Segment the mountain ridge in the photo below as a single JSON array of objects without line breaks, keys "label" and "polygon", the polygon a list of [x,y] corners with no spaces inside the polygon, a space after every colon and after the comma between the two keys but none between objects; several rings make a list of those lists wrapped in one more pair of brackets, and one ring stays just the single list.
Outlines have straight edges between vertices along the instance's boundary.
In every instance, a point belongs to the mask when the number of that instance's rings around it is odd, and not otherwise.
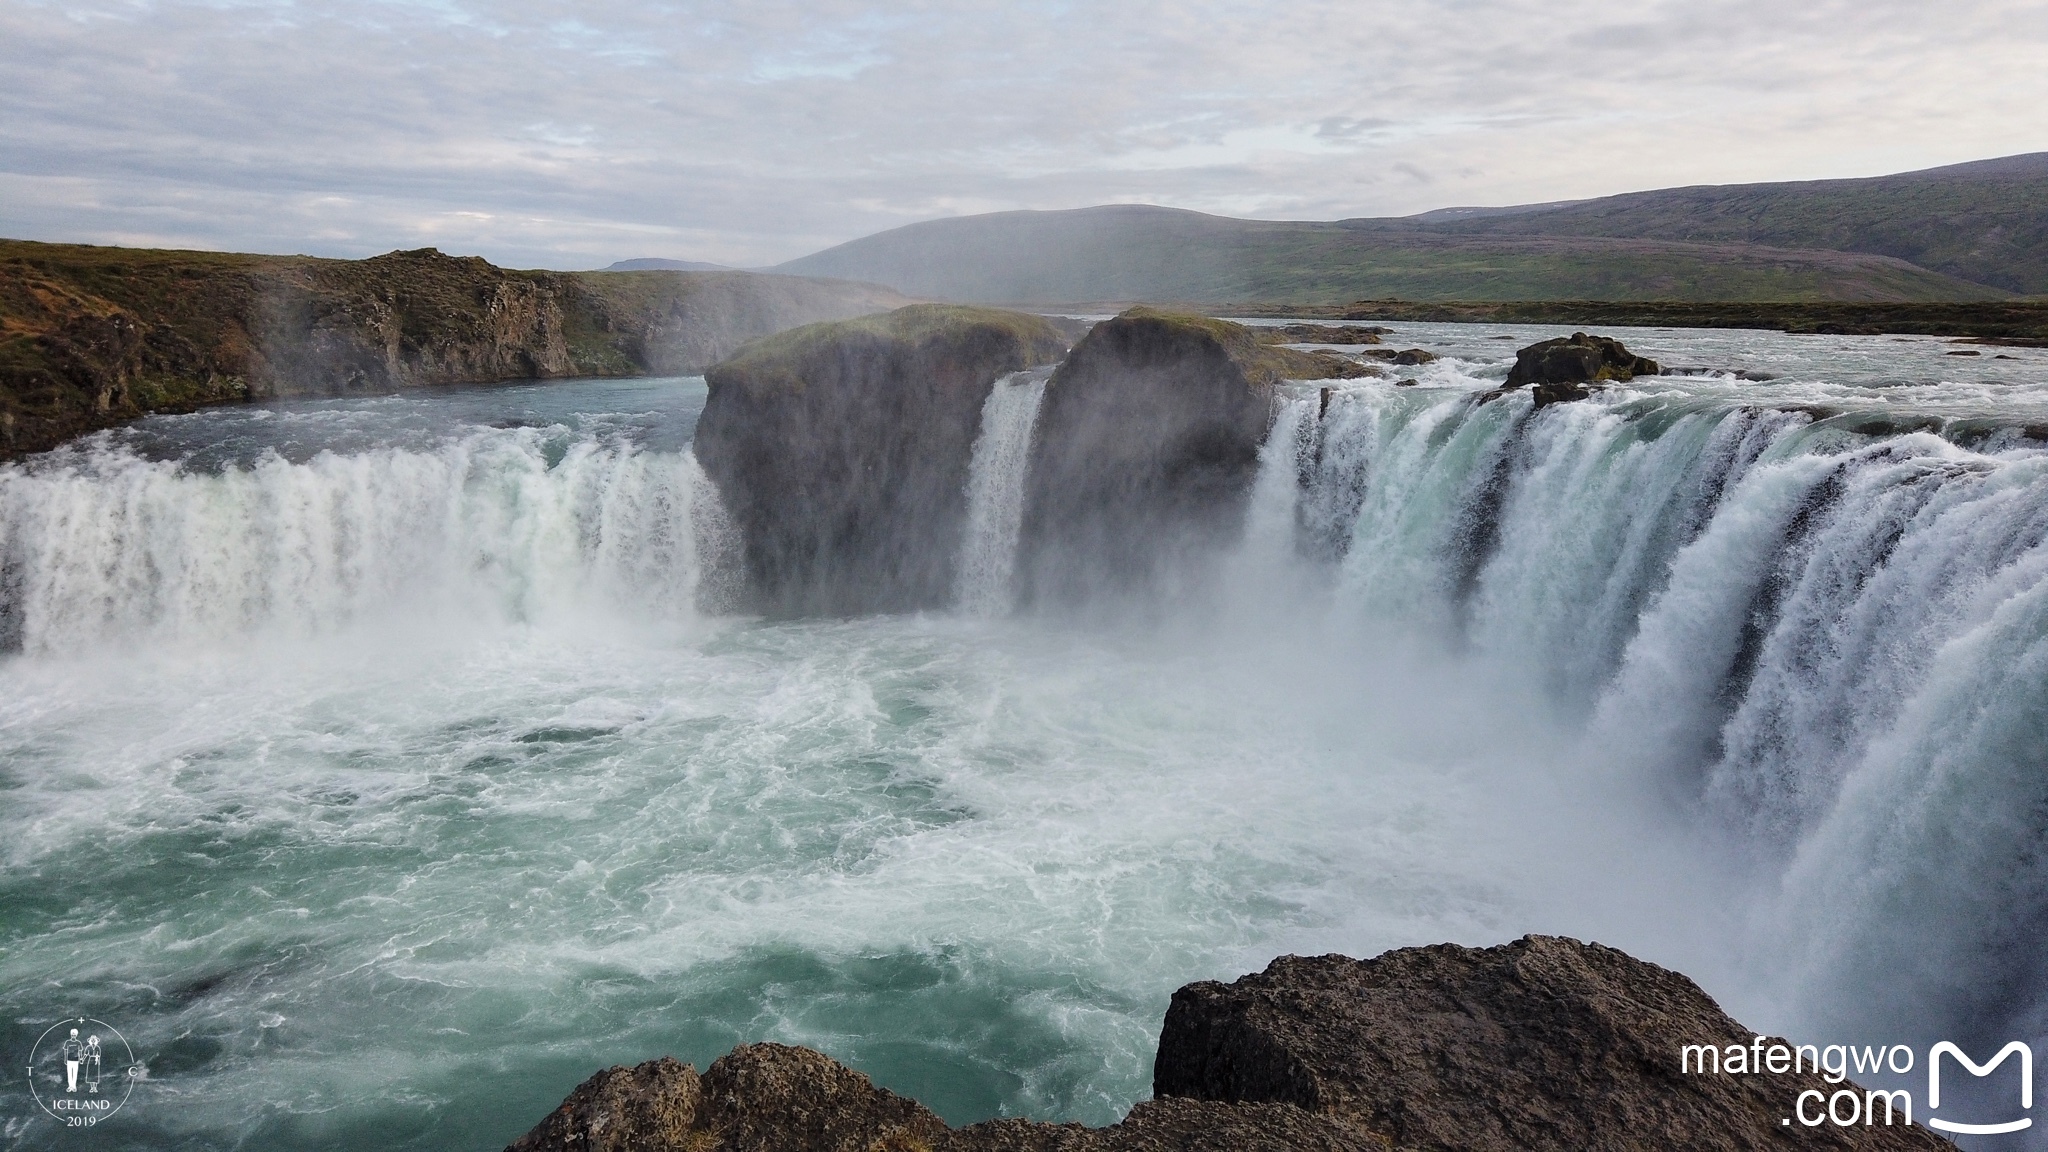
[{"label": "mountain ridge", "polygon": [[1330,303],[1372,298],[1448,301],[1580,299],[1930,302],[1996,300],[2015,294],[2048,294],[2048,153],[2005,157],[1884,177],[1652,190],[1596,199],[1516,206],[1448,208],[1409,217],[1306,221],[1245,220],[1153,205],[1120,204],[1054,211],[1014,211],[926,221],[864,237],[776,266],[773,271],[869,280],[912,294],[971,302],[1024,304],[1079,300]]}]

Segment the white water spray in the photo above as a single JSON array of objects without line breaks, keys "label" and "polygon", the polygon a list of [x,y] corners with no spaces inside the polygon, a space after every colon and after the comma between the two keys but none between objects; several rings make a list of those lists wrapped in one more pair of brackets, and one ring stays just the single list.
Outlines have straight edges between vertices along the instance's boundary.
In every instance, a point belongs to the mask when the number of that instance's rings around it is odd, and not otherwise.
[{"label": "white water spray", "polygon": [[1777,904],[1763,916],[1792,951],[1759,950],[1796,977],[1782,990],[1809,1026],[1881,1026],[1886,1004],[1924,1026],[2048,1028],[2048,965],[2024,958],[2048,918],[2048,866],[2038,848],[2048,831],[2048,693],[2036,669],[2048,642],[2048,452],[2004,440],[1988,453],[1881,421],[1817,423],[1807,414],[1623,393],[1534,412],[1520,396],[1477,407],[1468,392],[1422,394],[1364,385],[1339,396],[1322,422],[1319,464],[1303,470],[1291,445],[1263,458],[1250,535],[1276,532],[1277,499],[1295,471],[1307,554],[1349,514],[1333,591],[1341,615],[1442,633],[1472,658],[1543,690],[1559,713],[1585,724],[1583,762],[1615,783],[1677,798],[1682,809],[1709,815]]},{"label": "white water spray", "polygon": [[[1576,930],[1685,968],[1749,1023],[1843,1041],[1853,1029],[2041,1033],[2048,987],[2036,944],[2048,920],[2048,455],[2028,432],[2048,388],[1835,386],[1669,378],[1534,412],[1524,396],[1473,405],[1499,378],[1498,356],[1477,376],[1447,357],[1418,389],[1361,381],[1279,412],[1223,595],[1273,611],[1076,629],[1044,616],[988,621],[927,615],[640,628],[704,598],[732,541],[688,452],[657,451],[637,417],[593,433],[435,425],[428,440],[301,438],[302,462],[252,457],[218,472],[97,447],[0,472],[0,629],[19,650],[0,658],[0,1008],[21,1019],[48,1011],[47,988],[123,1013],[147,1044],[180,1047],[190,1143],[335,1147],[497,1148],[556,1102],[572,1069],[663,1050],[703,1063],[742,1038],[820,1044],[961,1121],[1002,1113],[1107,1122],[1144,1095],[1157,1019],[1175,985],[1254,969],[1274,955]],[[991,396],[972,468],[976,520],[961,568],[994,575],[962,607],[1002,616],[1039,390],[1026,380]],[[1892,403],[1997,429],[1899,432]],[[184,416],[197,443],[256,409]],[[1789,357],[1808,344],[1742,334]],[[417,636],[419,618],[470,626]]]},{"label": "white water spray", "polygon": [[31,654],[159,640],[218,640],[263,630],[306,636],[379,615],[414,613],[433,618],[527,619],[581,605],[627,607],[671,618],[690,616],[718,587],[718,563],[734,546],[715,492],[690,453],[648,453],[587,438],[561,449],[533,430],[479,431],[433,450],[380,450],[346,457],[323,453],[300,465],[269,455],[253,465],[206,473],[103,448],[62,466],[0,471],[0,583],[11,645]]},{"label": "white water spray", "polygon": [[981,429],[973,449],[968,486],[968,519],[959,558],[956,591],[959,609],[972,616],[1003,616],[1014,606],[1013,578],[1023,513],[1024,492],[1032,434],[1050,374],[1040,370],[1015,373],[997,381],[983,407]]}]

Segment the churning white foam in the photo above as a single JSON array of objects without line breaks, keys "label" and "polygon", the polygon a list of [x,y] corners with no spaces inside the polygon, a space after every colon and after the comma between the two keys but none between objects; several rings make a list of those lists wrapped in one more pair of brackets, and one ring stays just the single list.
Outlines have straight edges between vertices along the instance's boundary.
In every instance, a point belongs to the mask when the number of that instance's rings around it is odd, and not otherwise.
[{"label": "churning white foam", "polygon": [[59,466],[0,470],[0,564],[14,646],[31,653],[70,651],[84,646],[213,641],[266,630],[308,636],[389,614],[515,620],[579,605],[629,604],[674,617],[688,617],[719,587],[717,566],[736,546],[713,489],[690,453],[652,453],[586,438],[561,449],[538,430],[482,430],[431,449],[319,455],[301,464],[270,455],[251,465],[206,472],[107,448]]},{"label": "churning white foam", "polygon": [[[1533,412],[1525,396],[1474,406],[1502,365],[1476,353],[1431,365],[1420,388],[1347,381],[1326,407],[1305,390],[1279,408],[1221,596],[1267,610],[1108,626],[1005,614],[1038,384],[1010,381],[991,394],[973,464],[959,615],[758,623],[703,610],[735,546],[693,458],[609,433],[501,428],[210,470],[102,448],[0,473],[0,622],[16,652],[0,663],[0,1017],[100,1009],[153,1054],[152,1140],[293,1147],[502,1147],[595,1066],[671,1053],[703,1063],[741,1039],[813,1043],[963,1121],[1004,1113],[1105,1122],[1145,1093],[1157,1020],[1173,986],[1259,967],[1277,951],[1352,951],[1552,930],[1597,937],[1694,974],[1749,1024],[1832,1039],[1911,1040],[1948,1027],[2042,1031],[2048,977],[2033,956],[2048,898],[2039,844],[2048,820],[2048,454],[2013,427],[1969,440],[1943,421],[2030,418],[2046,390],[1975,379],[1964,390],[1855,384],[1668,378]],[[1804,355],[1790,338],[1678,336],[1703,348]],[[1921,405],[1944,433],[1901,430]]]}]

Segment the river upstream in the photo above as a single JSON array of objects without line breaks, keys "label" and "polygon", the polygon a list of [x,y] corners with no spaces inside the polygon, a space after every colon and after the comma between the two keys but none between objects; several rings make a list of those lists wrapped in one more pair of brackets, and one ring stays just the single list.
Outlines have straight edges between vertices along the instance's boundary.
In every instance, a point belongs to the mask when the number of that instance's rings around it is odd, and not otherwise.
[{"label": "river upstream", "polygon": [[[977,445],[958,611],[910,616],[771,622],[731,614],[735,537],[689,449],[703,380],[584,381],[203,411],[104,433],[0,473],[0,1046],[21,1053],[65,1016],[115,1027],[147,1069],[93,1147],[496,1150],[598,1067],[671,1053],[701,1067],[741,1040],[813,1045],[959,1123],[1003,1114],[1108,1123],[1149,1092],[1154,1039],[1174,987],[1258,969],[1279,952],[1368,954],[1422,942],[1496,943],[1533,931],[1593,938],[1688,973],[1745,1023],[1822,1044],[2048,1034],[2048,528],[2048,350],[1956,349],[1938,340],[1618,329],[1633,350],[1702,374],[1651,378],[1532,414],[1526,395],[1474,407],[1542,328],[1404,324],[1387,340],[1445,354],[1411,375],[1289,395],[1266,450],[1241,545],[1180,601],[1121,614],[1013,612],[1008,583],[1039,374],[999,384]],[[10,1073],[0,1095],[8,1143],[65,1144]]]}]

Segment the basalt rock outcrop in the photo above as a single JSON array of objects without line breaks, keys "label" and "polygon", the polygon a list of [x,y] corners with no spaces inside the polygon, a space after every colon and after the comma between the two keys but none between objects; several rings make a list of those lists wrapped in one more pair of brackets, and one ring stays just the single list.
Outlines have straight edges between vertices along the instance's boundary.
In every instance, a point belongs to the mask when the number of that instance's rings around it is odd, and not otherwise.
[{"label": "basalt rock outcrop", "polygon": [[1121,1123],[1101,1129],[1004,1118],[950,1129],[933,1113],[815,1052],[772,1044],[742,1045],[701,1076],[669,1058],[592,1077],[507,1152],[1165,1152],[1388,1152],[1645,1152],[1823,1148],[1931,1151],[1949,1146],[1924,1129],[1905,1124],[1846,1127],[1789,1123],[1798,1092],[1854,1090],[1814,1074],[1751,1075],[1681,1073],[1680,1049],[1688,1044],[1749,1045],[1756,1040],[1687,978],[1613,950],[1562,938],[1532,936],[1494,949],[1439,946],[1399,950],[1365,962],[1340,956],[1286,957],[1231,984],[1203,982],[1181,988],[1169,1007],[1155,1063],[1154,1099],[1137,1104]]},{"label": "basalt rock outcrop", "polygon": [[1756,1036],[1726,1014],[1691,979],[1609,948],[1561,938],[1535,936],[1483,950],[1447,945],[1399,950],[1365,962],[1341,956],[1288,957],[1231,984],[1197,983],[1174,994],[1155,1061],[1154,1094],[1220,1101],[1290,1103],[1380,1137],[1391,1147],[1510,1152],[1533,1149],[1594,1150],[1824,1148],[1935,1149],[1945,1145],[1924,1129],[1905,1125],[1846,1128],[1789,1124],[1800,1091],[1831,1093],[1856,1086],[1826,1082],[1820,1074],[1683,1074],[1679,1056],[1684,1045],[1750,1046]]},{"label": "basalt rock outcrop", "polygon": [[1661,369],[1655,361],[1633,354],[1616,339],[1577,332],[1569,336],[1544,341],[1518,350],[1516,362],[1502,388],[1483,397],[1481,403],[1526,385],[1538,406],[1584,399],[1590,395],[1588,384],[1610,381],[1629,381],[1640,375],[1658,375]]},{"label": "basalt rock outcrop", "polygon": [[1057,361],[1067,348],[1062,331],[1039,316],[988,309],[920,304],[859,320],[810,325],[750,345],[706,373],[711,392],[697,430],[696,455],[721,493],[742,537],[751,607],[774,616],[835,615],[938,607],[950,602],[966,513],[966,485],[983,406],[999,377]]},{"label": "basalt rock outcrop", "polygon": [[874,1086],[869,1078],[811,1050],[767,1043],[739,1046],[700,1074],[670,1058],[602,1071],[580,1085],[558,1109],[508,1148],[506,1152],[712,1152],[717,1149],[784,1149],[811,1152],[908,1152],[927,1148],[947,1131],[946,1124],[922,1105]]},{"label": "basalt rock outcrop", "polygon": [[1136,308],[1093,327],[1049,380],[1033,438],[1018,569],[1025,602],[1072,602],[1105,590],[1166,589],[1192,571],[1193,556],[1235,536],[1274,409],[1276,386],[1283,380],[1364,376],[1370,370],[1340,354],[1307,352],[1263,343],[1252,329],[1211,318]]},{"label": "basalt rock outcrop", "polygon": [[682,373],[700,370],[752,339],[811,321],[850,317],[903,305],[906,298],[873,285],[740,273],[570,273],[514,271],[424,248],[357,261],[0,242],[0,459],[46,448],[76,435],[155,411],[182,411],[209,404],[298,395],[329,395],[520,379]]}]

